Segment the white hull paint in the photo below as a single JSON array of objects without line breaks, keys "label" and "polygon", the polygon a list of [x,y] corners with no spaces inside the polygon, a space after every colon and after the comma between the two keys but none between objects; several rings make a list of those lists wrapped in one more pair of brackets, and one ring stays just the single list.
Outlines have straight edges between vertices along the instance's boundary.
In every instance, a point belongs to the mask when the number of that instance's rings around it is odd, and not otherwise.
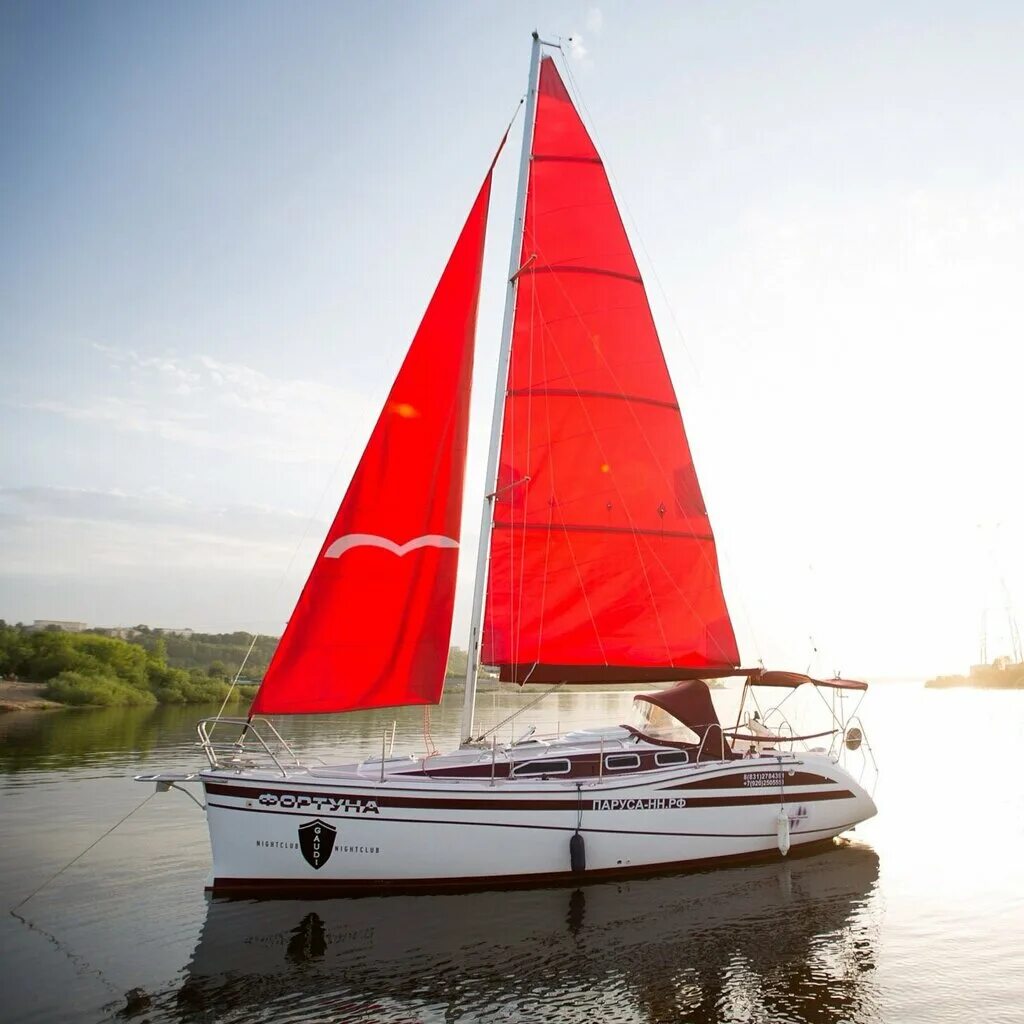
[{"label": "white hull paint", "polygon": [[[435,889],[542,883],[643,873],[779,855],[778,818],[781,807],[789,819],[791,848],[834,838],[877,812],[870,795],[826,754],[810,753],[700,763],[597,779],[442,779],[420,775],[390,774],[381,782],[353,769],[298,769],[287,772],[213,769],[202,772],[213,853],[212,889],[221,891],[310,889],[314,890]],[[585,842],[586,872],[572,873],[568,841],[578,829]]]}]

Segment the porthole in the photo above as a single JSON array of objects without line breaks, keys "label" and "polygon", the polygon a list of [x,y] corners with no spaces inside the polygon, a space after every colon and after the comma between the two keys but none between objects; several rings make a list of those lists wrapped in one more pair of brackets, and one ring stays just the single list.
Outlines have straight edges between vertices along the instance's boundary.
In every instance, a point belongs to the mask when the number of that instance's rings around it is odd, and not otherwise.
[{"label": "porthole", "polygon": [[640,766],[640,757],[636,754],[613,754],[605,756],[605,766],[606,770],[621,770],[638,769]]},{"label": "porthole", "polygon": [[553,760],[540,760],[526,762],[515,766],[513,773],[515,777],[561,775],[569,773],[571,767],[568,759],[557,759]]},{"label": "porthole", "polygon": [[687,751],[665,751],[656,753],[655,758],[656,766],[660,767],[678,764],[688,763],[689,757]]}]

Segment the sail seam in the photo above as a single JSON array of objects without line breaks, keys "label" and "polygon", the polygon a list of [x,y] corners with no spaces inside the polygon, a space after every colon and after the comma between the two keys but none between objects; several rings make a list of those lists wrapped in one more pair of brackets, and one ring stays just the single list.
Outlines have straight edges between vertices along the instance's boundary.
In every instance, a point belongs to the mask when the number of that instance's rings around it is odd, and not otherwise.
[{"label": "sail seam", "polygon": [[[648,586],[648,590],[652,600],[652,607],[667,650],[669,646],[665,636],[660,613],[653,598],[653,593],[650,587],[650,579],[646,565],[643,560],[641,552],[638,531],[634,531],[636,534],[634,538],[637,545],[637,552],[640,557],[640,563],[644,578]],[[660,568],[671,582],[677,594],[684,600],[691,611],[696,612],[691,601],[690,601],[682,587],[680,587],[674,576],[666,566],[656,550],[647,545],[648,549]],[[644,439],[646,443],[648,450],[662,474],[663,474],[667,480],[667,476],[647,433],[644,429],[637,416],[635,408],[629,406],[635,423]],[[561,292],[563,297],[568,303],[575,314],[575,318],[584,329],[588,329],[584,317],[576,307],[571,297],[566,290],[565,285],[556,275],[555,280]],[[713,572],[717,575],[718,571],[715,557],[714,556],[714,539],[712,533],[710,537],[712,544],[712,552],[710,555],[705,547],[701,548],[706,563]],[[614,382],[618,382],[618,376],[601,351],[597,349],[598,354]],[[653,317],[651,313],[645,290],[641,282],[641,286],[644,304],[648,317],[650,316],[656,339],[657,333],[656,325],[653,325]],[[721,643],[717,638],[709,637],[723,654],[723,655],[728,653],[722,649]],[[584,404],[584,413],[593,432],[594,428],[589,415]],[[539,254],[543,257],[543,253],[539,245],[534,239],[534,244]],[[563,358],[562,362],[567,374],[571,380],[571,374],[568,369]],[[664,364],[664,353],[662,349],[661,355],[663,364],[667,374],[667,365]],[[631,248],[628,249],[631,259],[635,262]],[[682,426],[681,419],[681,410],[676,410],[680,418],[680,426]],[[689,449],[688,441],[686,441],[684,431],[684,442]],[[656,531],[652,531],[652,535],[661,535]],[[708,624],[701,619],[706,629]],[[621,229],[621,216],[619,216],[619,223]],[[627,236],[626,240],[627,248],[629,244]],[[631,518],[627,507],[627,516]],[[596,431],[594,434],[596,440]],[[624,234],[624,228],[622,228]]]},{"label": "sail seam", "polygon": [[518,388],[508,392],[508,397],[530,397],[534,396],[584,398],[593,398],[624,401],[634,403],[640,403],[679,412],[679,407],[677,403],[636,395],[611,392],[549,388]]},{"label": "sail seam", "polygon": [[[674,531],[633,527],[621,527],[566,523],[559,523],[558,530],[565,532],[608,534],[618,534],[638,536],[652,536],[673,539],[690,539],[702,541],[714,541],[714,536],[709,533],[701,533],[686,531]],[[501,528],[531,530],[549,530],[549,523],[517,523],[510,521],[495,520],[492,524],[493,529]]]},{"label": "sail seam", "polygon": [[[605,173],[606,183],[613,198],[613,203],[616,213],[619,218],[619,222],[626,240],[626,245],[630,255],[633,260],[635,266],[635,256],[623,223],[621,217],[617,201],[614,200],[614,192],[611,187],[611,182],[609,179],[609,170],[602,166]],[[720,572],[717,559],[717,550],[714,547],[709,555],[707,549],[702,549],[706,565],[719,579],[719,587],[721,588]],[[682,590],[675,581],[675,579],[664,564],[656,551],[651,550],[652,555],[658,563],[660,567],[672,581],[677,593],[684,597]],[[654,448],[638,420],[637,425],[648,446],[650,452],[660,470],[664,473],[664,470],[661,465],[660,461]],[[667,302],[669,311],[684,348],[693,363],[693,360],[681,331],[676,321],[675,314],[672,308],[672,304]],[[582,95],[572,74],[571,66],[566,65],[569,74],[569,78],[574,90],[585,109],[585,103],[582,103]],[[648,262],[654,275],[663,296],[667,301],[667,296],[655,269],[648,253]],[[645,288],[643,291],[643,300],[653,325],[653,315],[650,309],[649,298]],[[607,363],[602,354],[602,359],[605,363],[606,367],[613,378],[617,377],[612,367]],[[726,653],[723,649],[720,641],[716,638],[712,638],[715,645],[723,654]],[[586,326],[583,318],[577,310],[577,316],[581,325]],[[634,228],[638,230],[638,226],[634,217],[630,214],[634,224]],[[641,244],[646,254],[646,248],[641,237]],[[658,334],[656,325],[654,325],[655,337]],[[732,629],[731,619],[729,622],[730,631]],[[664,351],[662,348],[662,357],[664,360]],[[589,134],[589,132],[584,125],[584,130]],[[687,448],[689,448],[689,443],[686,439]],[[636,419],[635,411],[633,411],[634,419]],[[724,591],[722,596],[724,602]],[[728,620],[728,609],[726,615]],[[681,418],[681,409],[680,411],[680,420]],[[660,348],[660,337],[659,340],[658,338]],[[628,203],[627,205],[627,213],[628,211]],[[693,365],[697,369],[696,364]],[[698,379],[699,377],[699,369],[698,371]],[[570,304],[572,305],[571,299]]]},{"label": "sail seam", "polygon": [[[557,403],[562,396],[576,398],[583,423],[574,423],[572,437],[588,434],[602,472],[609,473],[608,440],[598,428],[594,417],[604,396],[627,401],[627,406],[618,408],[633,411],[622,416],[613,406],[606,406],[609,423],[621,421],[624,429],[638,432],[639,452],[652,460],[667,492],[650,498],[650,494],[634,495],[627,477],[619,481],[614,474],[598,480],[618,508],[613,526],[588,523],[589,515],[583,521],[567,522],[562,519],[565,510],[555,497],[547,515],[542,507],[527,512],[527,500],[492,510],[509,516],[506,521],[491,519],[495,537],[502,538],[496,548],[516,552],[510,585],[517,589],[516,614],[512,629],[515,638],[509,646],[507,662],[519,666],[513,677],[521,682],[523,668],[528,667],[536,675],[535,661],[539,657],[541,666],[551,659],[544,656],[549,629],[538,628],[537,614],[529,612],[531,600],[536,600],[536,592],[527,587],[523,576],[529,563],[531,577],[543,579],[542,595],[549,583],[557,583],[561,611],[574,588],[571,581],[574,573],[578,596],[574,596],[574,642],[587,648],[595,663],[609,664],[615,661],[611,648],[606,652],[605,639],[595,617],[595,611],[603,626],[609,610],[604,608],[602,594],[596,590],[591,594],[593,556],[591,545],[600,545],[602,536],[609,541],[635,545],[636,600],[645,605],[644,638],[655,651],[660,646],[669,662],[674,662],[674,649],[681,641],[670,642],[668,636],[676,627],[675,620],[665,619],[667,613],[686,615],[686,629],[693,628],[695,649],[722,650],[722,641],[712,628],[719,618],[717,607],[723,600],[714,557],[714,536],[706,515],[692,516],[687,513],[686,497],[679,490],[680,483],[672,477],[676,462],[665,463],[653,449],[652,436],[664,427],[662,417],[656,416],[650,424],[642,411],[645,407],[669,409],[674,415],[676,428],[681,434],[680,470],[684,473],[692,464],[676,396],[670,386],[652,402],[627,398],[619,379],[622,368],[603,351],[596,334],[603,317],[613,317],[612,326],[618,331],[618,310],[629,310],[629,318],[639,317],[642,330],[651,334],[660,357],[656,371],[664,376],[668,372],[641,278],[609,185],[602,172],[586,170],[585,164],[602,164],[596,153],[583,151],[587,158],[563,160],[542,173],[533,167],[528,186],[526,222],[520,259],[522,263],[528,255],[537,259],[518,276],[519,286],[516,333],[515,343],[525,341],[529,347],[519,351],[519,380],[507,387],[506,398],[526,398],[526,405],[510,401],[505,407],[511,416],[519,406],[519,418],[525,417],[525,432],[547,420],[548,452],[554,451],[553,423],[556,419],[562,431],[568,407]],[[563,470],[572,476],[573,466],[551,457],[545,462],[532,445],[540,440],[536,435],[523,452],[523,437],[511,438],[506,435],[502,455],[511,476],[527,474],[553,496],[558,493]],[[603,381],[592,381],[598,387],[584,393],[575,379],[574,355],[575,334],[570,329],[552,330],[553,319],[579,323],[593,344],[595,360],[600,372],[608,375],[610,387],[602,389]],[[700,580],[688,579],[683,587],[673,569],[679,549],[672,546],[677,539],[702,548],[703,559],[697,558]],[[580,237],[572,235],[578,224],[589,224],[592,218],[600,218],[600,227],[616,234],[592,252],[579,252]],[[668,530],[649,513],[655,505],[663,516],[670,502],[693,526],[688,530]],[[597,185],[600,177],[605,201],[596,204],[588,190],[585,203],[578,187],[585,182]],[[538,381],[534,377],[537,361],[561,367],[562,372]],[[559,553],[558,580],[549,580],[548,557],[554,559],[560,536],[564,549]],[[716,594],[704,601],[704,565],[710,566]],[[526,642],[524,613],[535,631],[545,635],[535,636],[533,646]],[[546,288],[530,275],[542,273],[554,274],[552,288]],[[542,144],[532,158],[552,157],[557,161],[562,155],[545,151],[547,147]],[[589,644],[581,639],[587,620],[594,631],[593,641]],[[640,292],[617,288],[615,282],[621,280],[642,287]],[[545,594],[540,600],[539,617],[544,622],[549,600]],[[621,341],[628,353],[629,338],[620,330],[612,342]],[[682,482],[699,496],[699,484],[688,477]],[[551,298],[553,318],[538,314]],[[538,106],[538,134],[544,112],[543,95]],[[620,640],[614,627],[608,637],[613,648]],[[544,401],[537,413],[530,413],[534,398]],[[589,255],[609,262],[588,265]],[[564,642],[560,630],[556,630],[555,645]],[[561,316],[563,304],[567,304],[570,316]],[[517,539],[514,530],[520,524],[524,529]],[[627,328],[634,321],[623,316],[622,321]],[[655,479],[647,491],[659,489]],[[737,659],[727,656],[724,660],[732,664]],[[554,249],[548,244],[553,231]],[[507,663],[500,656],[493,659],[499,663]],[[562,351],[563,343],[569,344],[570,350]],[[648,529],[637,528],[646,520]],[[544,260],[549,251],[554,259]],[[728,625],[728,608],[723,614]],[[578,248],[568,248],[571,240]],[[558,120],[551,132],[562,124]],[[581,240],[589,241],[591,233]],[[548,77],[552,69],[546,65]],[[671,459],[677,454],[673,447]],[[662,544],[654,538],[663,537]],[[601,423],[606,423],[602,412]]]},{"label": "sail seam", "polygon": [[[649,573],[641,551],[640,543],[640,534],[635,525],[634,519],[629,509],[628,505],[613,478],[613,486],[615,489],[620,503],[625,511],[630,524],[629,528],[620,528],[616,531],[631,535],[637,552],[639,566],[645,583],[650,601],[650,607],[654,614],[655,619],[666,653],[671,652],[671,646],[666,635],[663,621],[654,594]],[[566,290],[564,282],[556,275],[554,279],[557,286],[566,300],[573,309],[580,324],[585,328],[586,326],[584,319],[577,308],[572,298]],[[604,451],[598,433],[585,403],[581,403],[582,410],[596,444],[604,457]],[[559,349],[553,335],[551,338],[553,351],[558,357],[562,365],[562,369],[570,382],[574,384],[571,371],[564,356]],[[669,573],[669,580],[670,578],[676,590],[683,598],[691,611],[694,611],[692,603],[686,596],[673,577]],[[580,578],[580,583],[591,619],[594,625],[595,633],[598,633],[597,627],[593,617],[582,580]],[[618,383],[618,378],[611,366],[608,366],[607,361],[599,348],[597,350],[601,358],[605,363],[615,383]],[[627,405],[635,421],[639,424],[637,417],[636,409],[631,405]],[[604,657],[604,646],[599,637],[598,641],[601,651],[602,657]],[[640,281],[641,291],[646,302],[646,294],[643,288],[642,280]],[[543,258],[543,253],[540,246],[535,243],[535,247]],[[665,536],[659,531],[652,531],[653,535],[658,536]],[[572,389],[577,392],[580,390],[574,385]],[[565,531],[567,543],[568,543],[568,531]],[[640,280],[638,272],[636,280]],[[606,529],[598,527],[597,530]],[[571,543],[569,545],[568,544],[571,552]],[[659,461],[655,458],[656,463]],[[662,361],[664,357],[662,353]],[[631,251],[630,255],[632,259]]]},{"label": "sail seam", "polygon": [[544,273],[584,273],[610,277],[641,285],[643,284],[641,276],[604,268],[576,265],[546,265],[540,266],[524,267],[517,276],[529,274],[534,275]]},{"label": "sail seam", "polygon": [[603,162],[601,158],[597,156],[590,157],[580,156],[533,154],[531,159],[534,161],[549,162],[561,162],[572,163],[595,164],[603,167]]}]

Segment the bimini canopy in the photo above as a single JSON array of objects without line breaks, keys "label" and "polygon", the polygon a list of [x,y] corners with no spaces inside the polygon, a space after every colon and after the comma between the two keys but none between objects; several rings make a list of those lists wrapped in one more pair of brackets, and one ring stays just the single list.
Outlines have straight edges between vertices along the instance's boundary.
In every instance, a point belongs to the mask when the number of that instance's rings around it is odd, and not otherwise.
[{"label": "bimini canopy", "polygon": [[750,685],[758,685],[791,688],[795,688],[808,683],[817,686],[839,689],[865,691],[869,688],[866,682],[836,678],[825,680],[816,679],[804,674],[782,671],[765,671],[750,677]]},{"label": "bimini canopy", "polygon": [[697,679],[690,679],[664,690],[653,693],[637,694],[633,700],[649,703],[661,709],[696,733],[702,741],[709,730],[714,729],[720,734],[721,727],[708,686],[704,681]]}]

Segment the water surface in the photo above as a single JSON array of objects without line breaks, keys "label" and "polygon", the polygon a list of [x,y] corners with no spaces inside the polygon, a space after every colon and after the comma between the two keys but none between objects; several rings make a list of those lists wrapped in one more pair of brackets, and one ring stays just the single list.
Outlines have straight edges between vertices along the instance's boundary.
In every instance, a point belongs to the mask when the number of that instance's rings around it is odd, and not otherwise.
[{"label": "water surface", "polygon": [[[864,704],[865,722],[881,768],[876,794],[881,813],[834,851],[765,864],[626,882],[508,893],[321,900],[213,901],[202,892],[210,858],[202,812],[178,793],[155,796],[0,925],[0,1017],[4,1022],[181,1021],[607,1021],[1018,1022],[1024,1019],[1024,797],[1012,768],[1024,737],[1024,691],[928,691],[916,684],[875,687]],[[149,791],[129,780],[132,773],[198,767],[193,707],[10,714],[0,717],[0,896],[8,909],[25,898],[141,802]],[[313,756],[376,754],[395,711],[286,722],[287,735]],[[629,693],[558,693],[501,730],[504,737],[536,720],[541,729],[622,721],[628,716]],[[399,711],[396,750],[452,746],[456,737],[462,695],[453,693],[439,709]],[[481,694],[479,719],[495,723],[530,698],[505,692]],[[126,1014],[126,992],[143,988],[150,1003]],[[726,714],[736,695],[723,690],[715,700]]]}]

